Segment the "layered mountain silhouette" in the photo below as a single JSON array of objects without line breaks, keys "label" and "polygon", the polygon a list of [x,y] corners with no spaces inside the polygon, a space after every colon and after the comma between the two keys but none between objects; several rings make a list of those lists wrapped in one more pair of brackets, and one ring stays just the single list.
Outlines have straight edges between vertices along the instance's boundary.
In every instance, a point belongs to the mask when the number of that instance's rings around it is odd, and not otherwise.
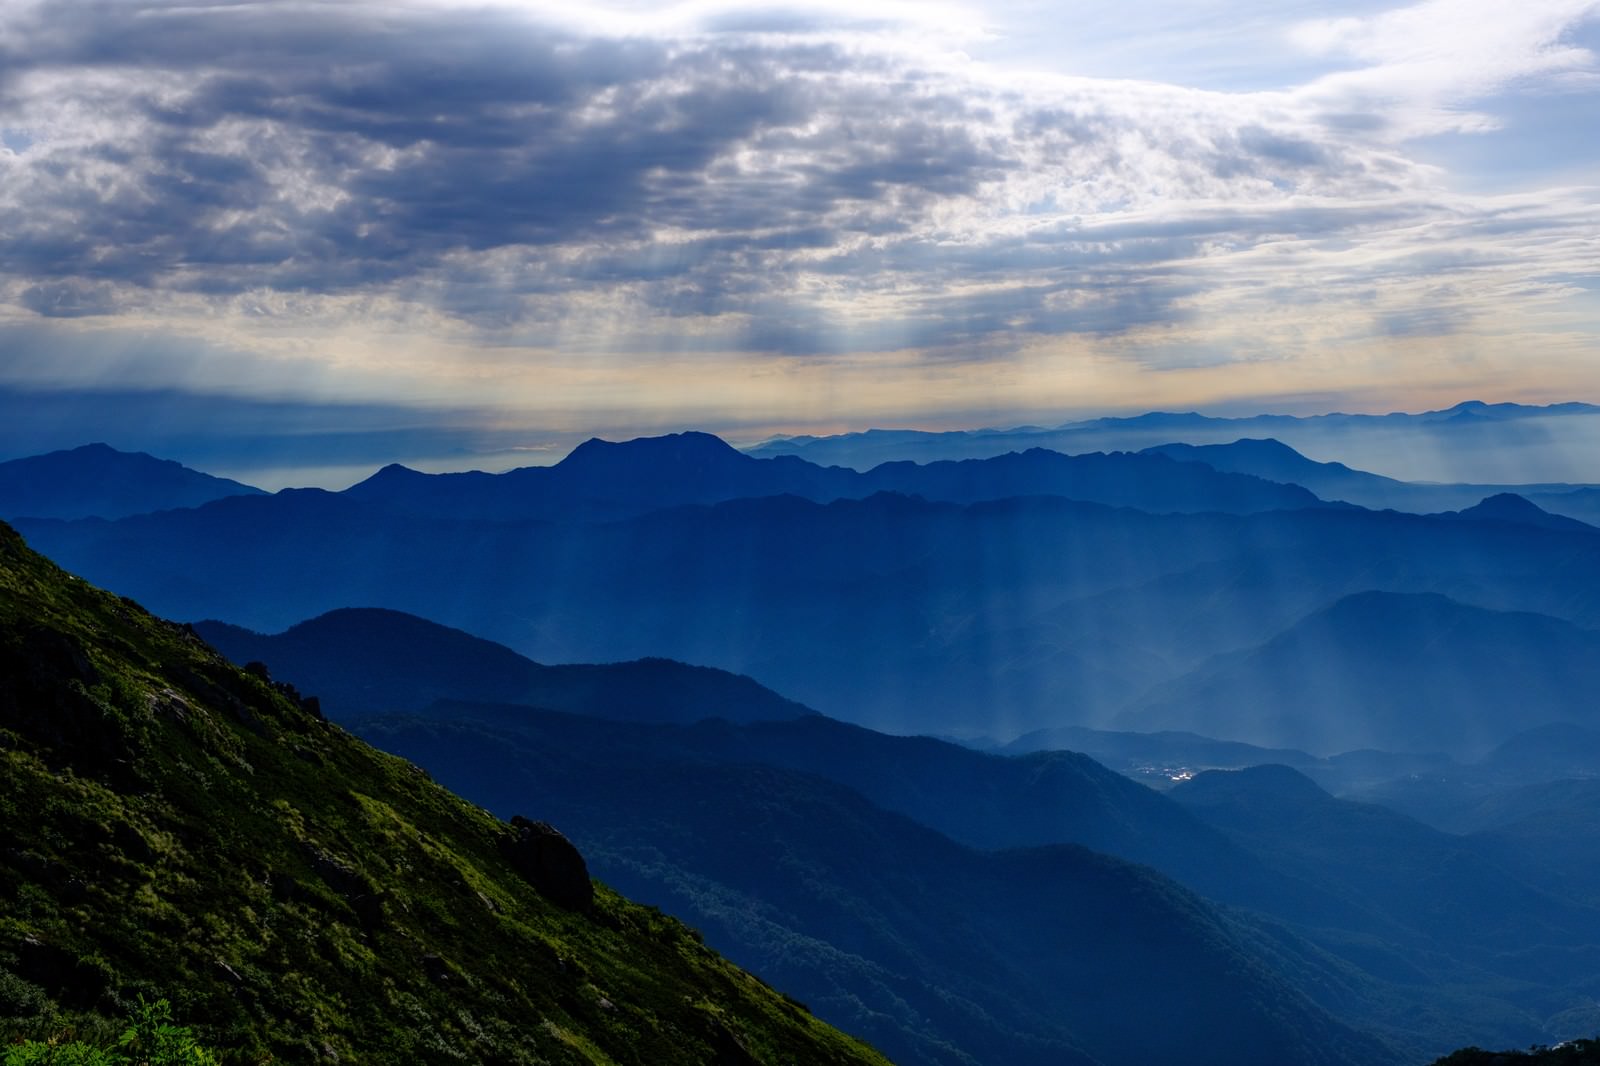
[{"label": "layered mountain silhouette", "polygon": [[1534,886],[1524,865],[1499,861],[1473,839],[1450,835],[1383,807],[1334,798],[1297,770],[1269,765],[1234,771],[1208,771],[1171,789],[1170,797],[1276,867],[1393,919],[1405,932],[1385,938],[1395,964],[1405,955],[1407,937],[1425,937],[1475,966],[1509,977],[1557,985],[1582,980],[1590,961],[1574,945],[1600,943],[1600,911]]},{"label": "layered mountain silhouette", "polygon": [[[414,758],[493,808],[527,793],[574,805],[568,818],[601,871],[635,894],[700,916],[713,942],[737,959],[787,959],[795,989],[826,1016],[869,1035],[900,1061],[923,1061],[928,1041],[955,1040],[981,1062],[1022,1053],[1001,1036],[1019,1021],[1013,983],[1041,981],[1043,970],[1000,971],[967,954],[960,966],[990,974],[980,983],[944,972],[950,921],[916,917],[967,893],[965,874],[930,873],[913,845],[935,826],[965,845],[1052,850],[1050,842],[1090,840],[1122,857],[1135,857],[1234,907],[1234,932],[1260,962],[1348,1024],[1381,1033],[1415,1061],[1463,1042],[1524,1043],[1582,1032],[1549,1020],[1577,1002],[1600,912],[1562,893],[1559,883],[1503,863],[1488,844],[1439,832],[1380,808],[1338,800],[1288,769],[1201,775],[1164,798],[1067,752],[1013,759],[982,755],[926,738],[889,738],[821,718],[741,725],[706,720],[690,727],[611,722],[507,706],[440,704],[418,715],[365,719],[355,727],[374,742]],[[929,988],[887,981],[891,973],[921,975],[957,996],[945,1012],[923,1008]],[[855,865],[867,855],[886,856],[896,873],[891,889]],[[956,1039],[944,1024],[975,1009],[990,1021]],[[1007,944],[1013,934],[959,923],[964,935]],[[1112,1061],[1080,1024],[1070,1028],[1088,1051]],[[658,843],[667,826],[681,826],[675,849]],[[748,795],[727,818],[722,796]],[[1010,906],[1006,889],[991,889],[994,907]],[[1069,887],[1057,885],[1061,905],[1077,905]],[[1016,922],[1039,921],[1025,910],[1011,915]],[[804,888],[787,883],[800,870]],[[871,825],[872,843],[857,839]]]},{"label": "layered mountain silhouette", "polygon": [[683,924],[591,882],[583,857],[557,829],[523,818],[506,825],[439,787],[414,766],[373,749],[324,720],[292,690],[230,665],[186,630],[74,578],[27,550],[10,528],[0,525],[0,877],[0,1037],[104,1032],[139,997],[168,999],[208,1043],[240,1061],[411,1063],[419,1062],[884,1063],[883,1058],[713,953]]},{"label": "layered mountain silhouette", "polygon": [[336,719],[364,713],[419,710],[441,699],[522,703],[554,710],[619,719],[692,722],[708,716],[738,721],[792,718],[814,712],[740,675],[663,659],[647,659],[621,663],[544,666],[501,645],[399,611],[346,608],[298,624],[277,635],[264,635],[214,620],[194,623],[195,632],[240,666],[255,661],[271,664],[273,676],[317,695],[325,712]]},{"label": "layered mountain silhouette", "polygon": [[111,519],[152,511],[194,507],[222,497],[260,494],[262,490],[228,479],[215,477],[148,454],[121,452],[101,443],[0,463],[0,518],[27,517],[73,519],[96,517]]},{"label": "layered mountain silhouette", "polygon": [[[864,1034],[900,1062],[1075,1062],[1085,1054],[1104,1064],[1147,1062],[1180,1054],[1194,1062],[1239,1062],[1264,1053],[1275,1061],[1394,1061],[1396,1054],[1328,1017],[1298,986],[1256,955],[1255,933],[1155,873],[1081,848],[1060,846],[991,852],[973,850],[813,773],[755,759],[768,755],[808,761],[828,747],[845,757],[816,759],[830,767],[849,760],[855,741],[823,719],[739,727],[710,722],[687,728],[615,723],[501,707],[456,707],[414,716],[369,719],[356,726],[373,743],[422,761],[441,781],[458,784],[492,809],[548,799],[600,874],[630,892],[692,917],[713,944],[804,999],[818,1013]],[[984,758],[955,748],[930,756],[924,742],[907,742],[899,761],[878,762],[882,777],[906,776],[922,758]],[[1284,950],[1315,971],[1317,951],[1291,940]]]},{"label": "layered mountain silhouette", "polygon": [[1571,532],[1600,531],[1584,522],[1562,515],[1549,513],[1521,495],[1513,493],[1498,493],[1484,499],[1476,505],[1454,512],[1443,514],[1437,517],[1460,521],[1487,521],[1515,523]]},{"label": "layered mountain silhouette", "polygon": [[[1587,490],[1564,484],[1499,485],[1408,482],[1353,469],[1342,463],[1313,461],[1276,439],[1246,439],[1224,444],[1197,445],[1170,443],[1145,450],[1187,462],[1203,463],[1219,470],[1249,474],[1270,480],[1301,485],[1326,500],[1337,500],[1375,509],[1393,509],[1417,513],[1459,511],[1465,517],[1524,522],[1569,530],[1579,528],[1558,519],[1559,514],[1580,519]],[[1500,498],[1507,495],[1523,497],[1527,507]]]},{"label": "layered mountain silhouette", "polygon": [[[1194,445],[1223,445],[1244,438],[1273,438],[1303,453],[1336,457],[1358,469],[1375,469],[1417,481],[1505,485],[1592,480],[1591,458],[1600,421],[1600,407],[1579,402],[1536,406],[1468,401],[1446,409],[1412,414],[1332,414],[1304,417],[1271,414],[1226,419],[1197,413],[1153,412],[1136,416],[1100,418],[1055,426],[946,432],[872,430],[829,437],[802,437],[769,441],[750,450],[756,456],[796,455],[821,464],[836,464],[865,470],[884,462],[983,458],[1036,447],[1067,453],[1144,449],[1178,442]],[[1455,500],[1424,507],[1433,510],[1460,507],[1471,501]]]},{"label": "layered mountain silhouette", "polygon": [[660,508],[789,494],[821,503],[888,492],[963,503],[1045,494],[1154,511],[1219,511],[1241,513],[1322,505],[1315,495],[1298,486],[1277,484],[1257,477],[1128,453],[1067,456],[1039,449],[972,462],[890,463],[862,473],[842,467],[820,467],[788,455],[756,460],[711,435],[691,432],[617,443],[591,439],[554,466],[522,468],[504,473],[423,474],[394,464],[345,491],[347,496],[391,512],[492,520],[607,520],[635,516]]},{"label": "layered mountain silhouette", "polygon": [[1529,491],[1529,499],[1548,512],[1567,516],[1600,527],[1600,488],[1562,486],[1552,487],[1545,491]]},{"label": "layered mountain silhouette", "polygon": [[[961,505],[886,493],[822,504],[790,495],[672,508],[618,521],[505,521],[397,511],[342,494],[303,490],[216,501],[201,508],[102,522],[28,521],[19,525],[31,542],[66,564],[182,618],[214,618],[268,633],[351,603],[407,611],[493,639],[540,662],[590,662],[665,657],[745,674],[819,711],[893,731],[986,733],[1006,739],[1031,729],[1065,725],[1103,727],[1147,689],[1193,670],[1209,657],[1255,647],[1342,597],[1374,588],[1401,594],[1437,592],[1481,608],[1545,613],[1581,625],[1600,625],[1600,557],[1591,532],[1319,507],[1253,513],[1150,513],[1040,495]],[[1153,720],[1156,725],[1278,747],[1303,744]],[[1171,469],[1206,467],[1153,458]]]},{"label": "layered mountain silhouette", "polygon": [[1462,758],[1475,758],[1529,726],[1553,722],[1600,724],[1600,708],[1591,697],[1600,687],[1600,633],[1541,615],[1483,610],[1434,594],[1367,592],[1341,599],[1255,648],[1223,655],[1150,693],[1119,719],[1127,729],[1203,729],[1218,735],[1326,754],[1366,747],[1395,751],[1443,750]]}]

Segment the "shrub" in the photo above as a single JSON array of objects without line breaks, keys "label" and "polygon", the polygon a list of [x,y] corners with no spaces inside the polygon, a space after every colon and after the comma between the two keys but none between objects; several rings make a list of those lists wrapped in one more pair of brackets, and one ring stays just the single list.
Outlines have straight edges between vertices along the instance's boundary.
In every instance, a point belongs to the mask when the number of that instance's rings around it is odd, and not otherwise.
[{"label": "shrub", "polygon": [[172,1024],[170,1005],[165,999],[147,1003],[142,996],[133,1016],[113,1048],[102,1048],[77,1040],[26,1041],[6,1049],[4,1066],[220,1066],[217,1053],[200,1045],[190,1029]]}]

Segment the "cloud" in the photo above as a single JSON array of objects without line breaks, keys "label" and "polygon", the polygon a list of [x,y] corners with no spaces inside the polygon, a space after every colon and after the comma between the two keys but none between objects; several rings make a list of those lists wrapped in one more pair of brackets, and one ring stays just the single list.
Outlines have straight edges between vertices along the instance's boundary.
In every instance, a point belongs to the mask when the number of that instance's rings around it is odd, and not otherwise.
[{"label": "cloud", "polygon": [[1593,58],[1569,36],[1597,6],[1576,0],[1504,8],[1473,0],[1434,0],[1373,15],[1303,23],[1292,41],[1341,69],[1281,90],[1244,92],[1000,70],[962,51],[985,37],[982,12],[893,3],[769,6],[708,2],[653,9],[423,4],[194,5],[156,0],[60,0],[10,6],[0,20],[0,290],[18,315],[120,319],[230,332],[231,345],[299,328],[304,333],[427,329],[475,375],[508,349],[616,359],[718,351],[835,358],[853,353],[919,351],[932,361],[998,359],[1048,337],[1111,338],[1196,329],[1275,294],[1309,291],[1368,322],[1373,335],[1410,336],[1456,318],[1399,305],[1359,310],[1384,285],[1388,301],[1494,294],[1485,266],[1517,275],[1521,291],[1558,292],[1549,279],[1595,269],[1593,190],[1563,189],[1543,204],[1451,192],[1446,174],[1407,155],[1407,137],[1484,125],[1473,104],[1486,93],[1590,70]]},{"label": "cloud", "polygon": [[1308,52],[1354,60],[1359,66],[1316,79],[1299,93],[1347,124],[1353,115],[1365,115],[1372,128],[1381,128],[1393,139],[1453,131],[1479,132],[1494,128],[1495,120],[1475,108],[1486,98],[1511,86],[1559,86],[1575,75],[1593,79],[1598,70],[1594,53],[1572,41],[1571,31],[1600,14],[1600,4],[1592,0],[1546,0],[1510,5],[1483,0],[1427,0],[1370,16],[1311,20],[1297,26],[1290,38]]}]

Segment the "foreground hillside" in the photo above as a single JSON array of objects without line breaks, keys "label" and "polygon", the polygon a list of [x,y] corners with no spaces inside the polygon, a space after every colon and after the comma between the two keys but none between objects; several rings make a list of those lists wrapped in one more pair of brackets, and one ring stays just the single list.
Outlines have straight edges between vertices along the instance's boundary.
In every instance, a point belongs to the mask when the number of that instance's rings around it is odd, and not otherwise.
[{"label": "foreground hillside", "polygon": [[484,1063],[883,1063],[883,1059],[708,950],[681,923],[589,883],[575,851],[537,825],[507,826],[442,789],[413,767],[351,738],[284,687],[236,669],[183,629],[83,583],[27,550],[10,528],[0,525],[0,1008],[0,1041],[75,1028],[81,1035],[101,1032],[140,995],[171,999],[175,1016],[239,1062]]}]

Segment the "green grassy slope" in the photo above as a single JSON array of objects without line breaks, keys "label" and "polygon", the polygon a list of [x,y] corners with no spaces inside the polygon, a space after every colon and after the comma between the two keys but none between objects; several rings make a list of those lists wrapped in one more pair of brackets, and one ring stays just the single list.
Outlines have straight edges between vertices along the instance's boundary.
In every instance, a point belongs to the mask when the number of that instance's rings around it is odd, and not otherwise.
[{"label": "green grassy slope", "polygon": [[382,754],[328,723],[283,688],[232,667],[187,631],[75,579],[30,551],[9,527],[0,527],[0,1042],[74,1027],[82,1035],[104,1030],[139,994],[171,998],[175,1016],[239,1062],[484,1063],[883,1063],[883,1059],[711,952],[680,922],[597,886],[592,908],[563,910],[518,874],[504,853],[509,828],[436,785],[407,762]]}]

